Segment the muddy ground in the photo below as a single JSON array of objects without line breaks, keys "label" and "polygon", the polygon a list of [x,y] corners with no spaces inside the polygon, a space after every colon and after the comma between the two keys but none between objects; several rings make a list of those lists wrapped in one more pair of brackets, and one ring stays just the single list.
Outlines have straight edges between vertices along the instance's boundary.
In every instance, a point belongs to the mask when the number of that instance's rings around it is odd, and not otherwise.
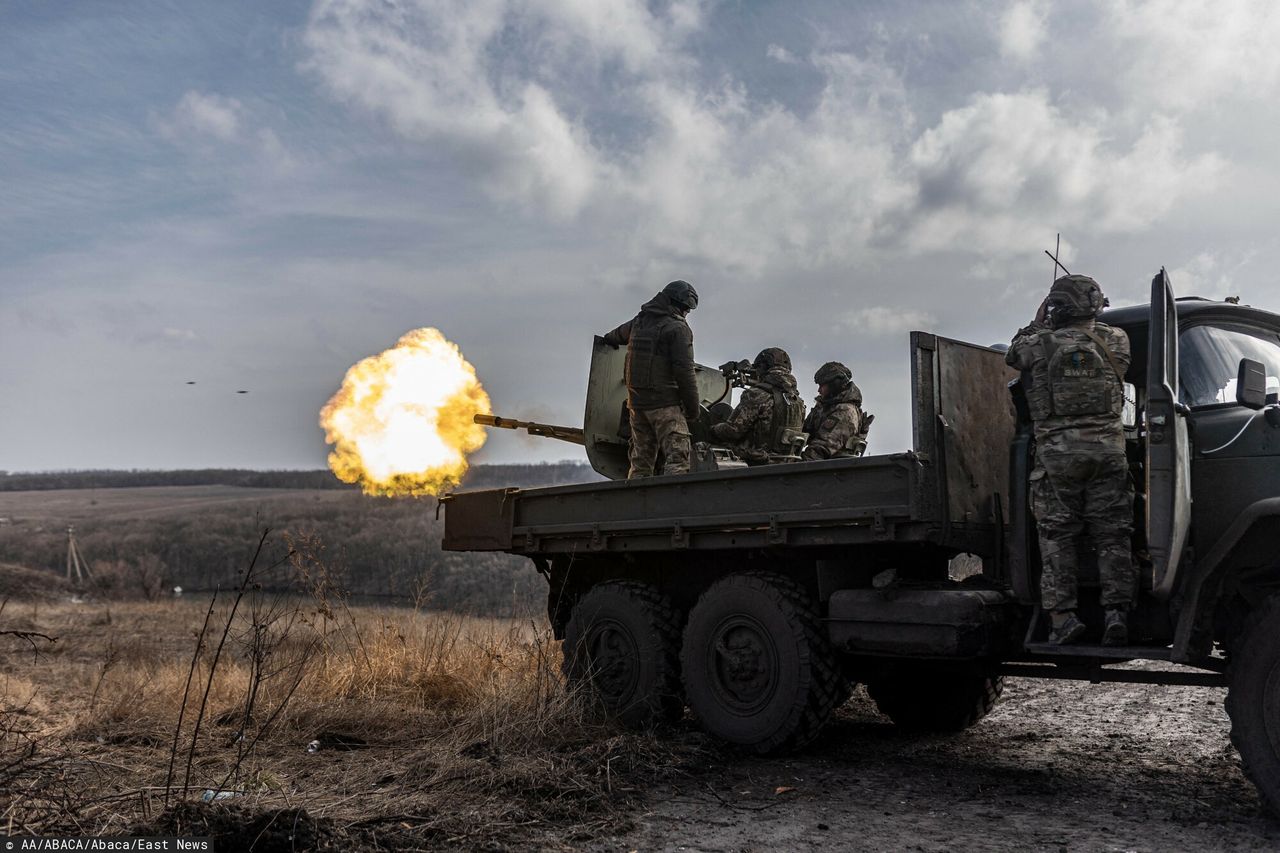
[{"label": "muddy ground", "polygon": [[648,803],[632,815],[633,827],[582,849],[745,851],[827,849],[947,851],[956,850],[1217,850],[1280,849],[1280,826],[1260,814],[1258,800],[1229,741],[1223,689],[1177,688],[1010,679],[997,710],[968,732],[951,736],[907,736],[897,733],[860,690],[814,746],[793,758],[718,760],[650,793]]}]

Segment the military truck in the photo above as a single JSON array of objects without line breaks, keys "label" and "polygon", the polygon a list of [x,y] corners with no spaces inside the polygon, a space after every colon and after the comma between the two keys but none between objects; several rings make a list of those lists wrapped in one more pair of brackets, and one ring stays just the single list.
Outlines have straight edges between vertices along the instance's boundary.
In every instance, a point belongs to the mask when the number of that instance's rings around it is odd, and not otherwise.
[{"label": "military truck", "polygon": [[[458,493],[447,497],[444,548],[524,554],[549,582],[548,615],[557,637],[564,640],[565,673],[625,723],[642,726],[677,717],[688,707],[708,733],[761,754],[796,748],[810,741],[858,682],[896,725],[913,730],[959,731],[990,712],[1007,676],[1226,687],[1232,739],[1267,808],[1280,814],[1280,406],[1280,315],[1231,302],[1176,299],[1163,269],[1152,281],[1150,305],[1107,310],[1101,319],[1128,332],[1135,356],[1126,376],[1125,426],[1131,471],[1136,484],[1134,552],[1141,588],[1126,648],[1103,646],[1096,566],[1083,542],[1079,613],[1094,633],[1077,646],[1048,645],[1048,619],[1038,606],[1039,553],[1027,496],[1035,442],[1016,376],[999,350],[920,332],[910,334],[914,446],[909,452],[524,490],[504,489]],[[596,345],[582,440],[597,471],[615,478],[625,473],[624,401],[620,357]],[[726,391],[709,368],[698,377],[708,404]]]}]

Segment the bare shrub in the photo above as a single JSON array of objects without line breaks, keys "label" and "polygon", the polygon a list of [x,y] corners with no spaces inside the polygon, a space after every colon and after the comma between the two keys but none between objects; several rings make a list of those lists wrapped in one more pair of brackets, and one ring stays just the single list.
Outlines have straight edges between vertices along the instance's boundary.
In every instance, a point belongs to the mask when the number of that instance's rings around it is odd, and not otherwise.
[{"label": "bare shrub", "polygon": [[[352,607],[316,542],[294,541],[291,549],[267,542],[266,550],[284,556],[242,573],[238,586],[206,603],[113,604],[110,623],[96,627],[83,606],[44,606],[44,623],[74,625],[76,642],[60,664],[67,687],[60,695],[79,702],[58,738],[65,754],[41,776],[74,780],[79,787],[61,800],[15,801],[0,816],[32,829],[91,828],[96,832],[124,830],[157,816],[191,806],[193,794],[230,792],[244,814],[302,807],[355,833],[406,832],[413,846],[480,845],[522,831],[558,832],[554,827],[600,826],[614,805],[634,795],[643,780],[672,772],[704,742],[620,732],[567,689],[560,674],[560,649],[545,622],[484,619],[418,610]],[[257,578],[287,569],[308,584],[310,598],[287,598],[259,589]]]},{"label": "bare shrub", "polygon": [[136,559],[131,565],[130,574],[135,587],[146,601],[155,601],[159,599],[171,585],[168,567],[160,557],[153,553],[145,553]]}]

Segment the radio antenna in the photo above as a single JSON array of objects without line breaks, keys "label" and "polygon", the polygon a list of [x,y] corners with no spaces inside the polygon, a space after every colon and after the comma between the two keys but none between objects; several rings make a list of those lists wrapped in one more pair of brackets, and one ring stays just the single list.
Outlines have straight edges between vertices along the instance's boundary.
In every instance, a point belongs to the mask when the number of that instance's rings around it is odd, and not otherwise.
[{"label": "radio antenna", "polygon": [[1069,271],[1058,259],[1060,252],[1060,231],[1057,235],[1055,250],[1052,254],[1046,249],[1045,254],[1049,256],[1054,262],[1053,275],[1055,281],[1057,277],[1057,270],[1061,269],[1064,274],[1071,275]]}]

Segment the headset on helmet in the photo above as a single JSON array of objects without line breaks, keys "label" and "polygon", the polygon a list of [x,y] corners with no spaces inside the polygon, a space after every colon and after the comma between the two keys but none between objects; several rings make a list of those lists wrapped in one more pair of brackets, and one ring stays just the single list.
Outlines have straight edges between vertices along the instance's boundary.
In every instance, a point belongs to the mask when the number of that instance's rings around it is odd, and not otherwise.
[{"label": "headset on helmet", "polygon": [[663,288],[662,293],[668,296],[671,302],[687,310],[697,309],[698,303],[698,294],[692,285],[682,280],[676,280],[669,283]]},{"label": "headset on helmet", "polygon": [[843,389],[852,382],[852,373],[846,366],[839,362],[832,361],[824,364],[814,373],[814,382],[820,386],[827,385],[837,390]]},{"label": "headset on helmet", "polygon": [[1096,281],[1088,276],[1072,274],[1057,279],[1052,286],[1047,299],[1047,309],[1050,322],[1054,327],[1073,320],[1092,318],[1099,315],[1108,303]]}]

